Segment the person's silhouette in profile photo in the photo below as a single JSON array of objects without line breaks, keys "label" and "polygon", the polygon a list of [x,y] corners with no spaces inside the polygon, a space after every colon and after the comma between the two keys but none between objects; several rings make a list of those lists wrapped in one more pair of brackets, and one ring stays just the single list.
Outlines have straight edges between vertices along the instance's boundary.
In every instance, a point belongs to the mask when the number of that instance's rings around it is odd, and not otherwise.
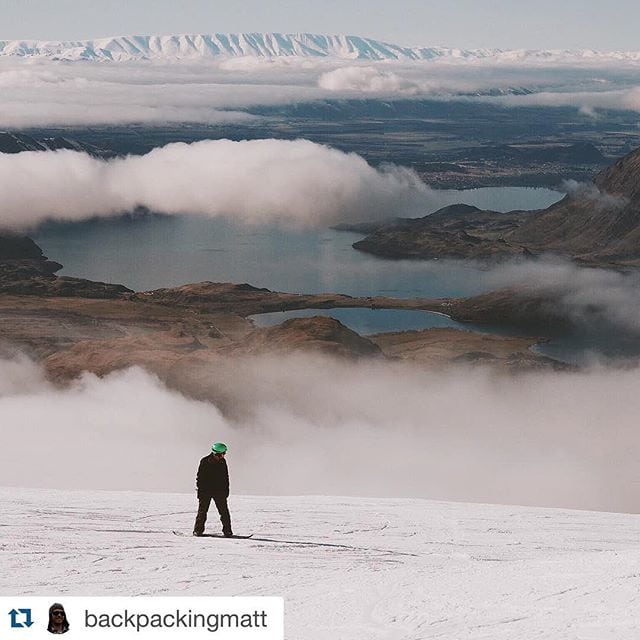
[{"label": "person's silhouette in profile photo", "polygon": [[49,610],[49,618],[47,630],[51,633],[56,634],[65,634],[69,629],[69,625],[64,608],[60,603],[54,603]]}]

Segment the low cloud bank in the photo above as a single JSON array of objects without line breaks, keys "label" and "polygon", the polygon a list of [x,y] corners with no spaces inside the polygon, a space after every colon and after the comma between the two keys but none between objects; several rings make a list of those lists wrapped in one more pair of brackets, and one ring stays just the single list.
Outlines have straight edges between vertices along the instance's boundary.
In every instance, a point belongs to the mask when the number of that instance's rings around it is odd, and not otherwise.
[{"label": "low cloud bank", "polygon": [[[297,104],[319,100],[358,97],[419,97],[446,100],[491,100],[506,105],[572,105],[591,116],[598,108],[639,109],[637,74],[632,66],[584,66],[531,65],[454,62],[368,62],[286,58],[269,59],[241,58],[202,61],[117,63],[113,64],[82,62],[71,64],[53,60],[0,58],[0,128],[43,126],[185,122],[216,124],[223,122],[248,122],[257,118],[243,111],[256,106]],[[495,96],[515,90],[532,91],[531,95]]]},{"label": "low cloud bank", "polygon": [[526,107],[530,106],[551,107],[575,107],[584,115],[597,118],[597,109],[619,111],[624,110],[640,112],[640,85],[628,88],[605,91],[570,91],[566,90],[550,91],[543,91],[526,95],[513,95],[491,98],[482,98],[483,100],[511,107]]},{"label": "low cloud bank", "polygon": [[551,258],[517,263],[509,263],[495,267],[485,272],[482,277],[483,284],[489,289],[524,286],[559,295],[559,302],[568,316],[580,328],[588,332],[599,333],[607,332],[613,340],[627,335],[640,337],[640,274],[635,272],[623,273],[612,270],[592,268],[581,268],[568,261]]},{"label": "low cloud bank", "polygon": [[[100,379],[88,374],[65,390],[46,383],[34,365],[25,359],[0,360],[0,404],[3,446],[0,456],[0,485],[24,486],[192,491],[196,464],[214,440],[228,441],[233,493],[310,494],[414,497],[639,511],[637,457],[640,441],[637,419],[640,408],[640,369],[621,371],[598,369],[582,373],[497,377],[478,369],[429,372],[398,363],[348,363],[302,356],[289,358],[237,360],[229,371],[212,370],[210,375],[232,409],[225,416],[212,404],[193,401],[166,389],[153,377],[136,368]],[[25,388],[19,381],[25,378],[33,381]]]},{"label": "low cloud bank", "polygon": [[318,87],[332,91],[350,91],[368,93],[399,93],[407,95],[417,95],[421,90],[419,85],[406,79],[391,71],[382,70],[369,66],[350,66],[332,70],[321,75],[318,81]]},{"label": "low cloud bank", "polygon": [[362,220],[404,215],[418,215],[428,207],[429,190],[414,172],[394,165],[375,170],[362,157],[303,140],[287,141],[269,139],[251,141],[209,140],[190,144],[176,143],[155,149],[147,154],[104,161],[76,151],[32,152],[0,155],[0,227],[19,230],[28,229],[47,219],[80,220],[98,216],[108,216],[144,207],[156,212],[170,214],[198,214],[211,217],[226,216],[242,223],[255,224],[275,222],[304,226],[323,225],[338,220]]},{"label": "low cloud bank", "polygon": [[578,199],[588,200],[590,204],[594,206],[599,210],[617,210],[621,209],[629,203],[628,198],[620,195],[616,195],[603,192],[593,183],[585,183],[572,180],[565,180],[563,183],[563,190]]},{"label": "low cloud bank", "polygon": [[120,124],[162,124],[170,122],[189,122],[211,124],[234,122],[250,122],[258,119],[242,111],[253,104],[267,105],[314,99],[320,91],[304,73],[299,73],[294,69],[263,66],[250,75],[237,70],[228,71],[212,64],[126,64],[108,65],[92,63],[65,64],[53,61],[12,60],[0,59],[0,88],[3,98],[0,107],[0,127],[14,128],[37,126]]}]

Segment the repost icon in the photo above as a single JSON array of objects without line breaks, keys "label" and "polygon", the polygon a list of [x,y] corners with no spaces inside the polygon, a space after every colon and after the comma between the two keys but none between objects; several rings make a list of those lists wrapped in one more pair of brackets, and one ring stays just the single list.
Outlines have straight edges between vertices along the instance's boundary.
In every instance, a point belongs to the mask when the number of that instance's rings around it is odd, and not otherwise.
[{"label": "repost icon", "polygon": [[17,609],[13,608],[9,613],[10,618],[11,616],[11,628],[27,628],[31,627],[33,623],[32,618],[31,609]]}]

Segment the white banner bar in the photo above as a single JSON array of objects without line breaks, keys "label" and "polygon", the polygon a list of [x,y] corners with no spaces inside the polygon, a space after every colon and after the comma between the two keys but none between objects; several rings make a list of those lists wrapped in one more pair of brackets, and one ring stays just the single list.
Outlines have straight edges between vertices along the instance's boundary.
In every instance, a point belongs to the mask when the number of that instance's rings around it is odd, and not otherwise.
[{"label": "white banner bar", "polygon": [[136,638],[142,640],[162,638],[192,640],[207,638],[218,640],[284,640],[284,600],[279,597],[77,597],[55,596],[48,597],[22,596],[18,597],[0,597],[0,638],[8,640],[37,640],[63,633],[69,638],[105,638],[113,640]]}]

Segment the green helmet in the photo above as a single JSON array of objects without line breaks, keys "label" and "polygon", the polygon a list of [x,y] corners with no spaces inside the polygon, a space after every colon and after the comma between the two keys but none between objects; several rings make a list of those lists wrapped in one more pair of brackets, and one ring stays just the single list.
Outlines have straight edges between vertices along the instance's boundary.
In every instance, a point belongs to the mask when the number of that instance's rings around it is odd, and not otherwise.
[{"label": "green helmet", "polygon": [[212,452],[217,453],[226,453],[227,451],[227,445],[221,442],[215,442],[212,446]]}]

